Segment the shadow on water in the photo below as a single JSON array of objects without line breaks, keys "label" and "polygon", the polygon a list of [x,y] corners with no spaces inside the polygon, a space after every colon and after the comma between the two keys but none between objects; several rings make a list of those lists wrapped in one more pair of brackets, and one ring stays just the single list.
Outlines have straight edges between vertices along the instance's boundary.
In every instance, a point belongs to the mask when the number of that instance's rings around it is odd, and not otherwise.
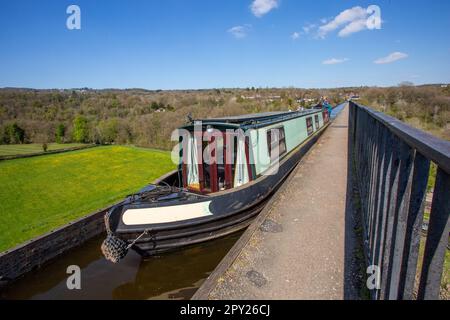
[{"label": "shadow on water", "polygon": [[[79,299],[189,299],[222,259],[241,235],[242,232],[224,238],[159,256],[152,257],[145,260],[131,250],[125,259],[118,264],[112,264],[103,258],[100,249],[104,236],[97,237],[89,241],[84,245],[59,258],[38,270],[27,275],[0,293],[0,299],[60,299],[64,300]],[[68,290],[66,284],[67,279],[70,275],[66,273],[67,267],[71,265],[78,265],[81,269],[81,290]]]}]

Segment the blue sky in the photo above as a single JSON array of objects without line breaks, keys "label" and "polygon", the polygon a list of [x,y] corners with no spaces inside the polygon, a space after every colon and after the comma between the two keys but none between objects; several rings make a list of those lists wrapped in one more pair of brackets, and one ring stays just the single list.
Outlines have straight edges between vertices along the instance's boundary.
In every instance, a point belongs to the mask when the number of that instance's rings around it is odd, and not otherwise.
[{"label": "blue sky", "polygon": [[[410,80],[416,84],[450,82],[450,1],[375,0],[371,1],[297,0],[135,0],[124,1],[59,0],[1,1],[0,20],[0,87],[69,88],[77,87],[171,89],[227,87],[331,87],[369,85],[387,86]],[[361,22],[367,18],[365,9],[375,4],[381,9],[382,29],[369,30]],[[70,30],[66,27],[67,7],[73,3],[81,8],[81,30]]]}]

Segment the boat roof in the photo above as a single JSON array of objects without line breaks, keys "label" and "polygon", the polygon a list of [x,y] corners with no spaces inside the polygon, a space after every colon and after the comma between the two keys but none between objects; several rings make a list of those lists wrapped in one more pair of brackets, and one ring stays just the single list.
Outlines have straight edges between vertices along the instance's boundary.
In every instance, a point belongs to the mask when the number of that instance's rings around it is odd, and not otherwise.
[{"label": "boat roof", "polygon": [[245,122],[256,121],[260,121],[266,119],[273,119],[285,115],[294,113],[290,111],[281,111],[277,112],[266,112],[262,113],[250,114],[235,116],[230,116],[218,118],[213,118],[199,119],[195,121],[209,122],[213,122],[217,123],[219,122],[230,123],[241,124]]},{"label": "boat roof", "polygon": [[267,126],[272,124],[307,115],[319,112],[321,110],[315,109],[308,109],[310,110],[298,111],[265,112],[264,113],[250,114],[235,116],[231,116],[216,118],[197,119],[181,128],[189,129],[193,128],[197,123],[201,123],[204,126],[211,126],[219,129],[222,128],[238,128],[247,129]]}]

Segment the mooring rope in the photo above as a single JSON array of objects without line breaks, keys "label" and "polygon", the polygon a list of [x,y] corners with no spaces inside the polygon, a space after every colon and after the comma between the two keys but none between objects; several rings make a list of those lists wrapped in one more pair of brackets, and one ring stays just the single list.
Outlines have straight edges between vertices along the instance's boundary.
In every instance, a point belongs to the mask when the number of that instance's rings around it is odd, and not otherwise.
[{"label": "mooring rope", "polygon": [[147,230],[145,230],[142,234],[137,237],[132,243],[128,245],[127,250],[131,248],[137,241],[145,235],[146,235],[150,232]]},{"label": "mooring rope", "polygon": [[109,210],[108,210],[106,214],[104,216],[104,221],[107,234],[108,235],[112,234],[112,231],[110,227],[110,217],[113,210],[111,209]]}]

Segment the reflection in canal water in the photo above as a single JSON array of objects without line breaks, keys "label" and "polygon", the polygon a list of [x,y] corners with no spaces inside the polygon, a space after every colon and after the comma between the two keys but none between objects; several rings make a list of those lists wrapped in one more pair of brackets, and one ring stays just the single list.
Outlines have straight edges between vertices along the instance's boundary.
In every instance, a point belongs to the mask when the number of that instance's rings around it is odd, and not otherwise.
[{"label": "reflection in canal water", "polygon": [[[37,271],[29,274],[15,283],[10,287],[0,293],[0,299],[189,299],[227,253],[242,233],[238,233],[228,237],[159,256],[149,258],[144,260],[131,250],[125,259],[118,264],[113,264],[105,260],[101,254],[100,247],[104,235],[91,240],[81,247],[61,257]],[[66,284],[67,279],[70,275],[66,273],[67,267],[71,265],[78,265],[81,269],[81,290],[68,290]]]}]

